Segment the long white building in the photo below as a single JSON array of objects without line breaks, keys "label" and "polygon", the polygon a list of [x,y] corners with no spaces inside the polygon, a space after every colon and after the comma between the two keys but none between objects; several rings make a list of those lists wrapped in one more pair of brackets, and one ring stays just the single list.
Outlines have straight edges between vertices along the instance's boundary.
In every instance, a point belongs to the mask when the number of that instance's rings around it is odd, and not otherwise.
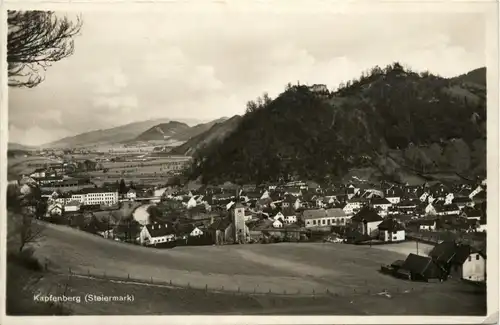
[{"label": "long white building", "polygon": [[83,205],[113,205],[119,202],[119,196],[117,191],[111,191],[102,189],[92,188],[84,189],[72,194],[71,199],[79,201]]}]

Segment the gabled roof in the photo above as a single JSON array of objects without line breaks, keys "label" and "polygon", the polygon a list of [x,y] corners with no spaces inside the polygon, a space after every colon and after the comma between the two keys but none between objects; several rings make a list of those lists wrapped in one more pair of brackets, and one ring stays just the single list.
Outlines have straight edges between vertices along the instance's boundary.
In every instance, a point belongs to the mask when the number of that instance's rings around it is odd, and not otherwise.
[{"label": "gabled roof", "polygon": [[306,219],[310,219],[323,218],[327,216],[326,211],[323,209],[311,209],[307,210],[304,210],[303,213],[303,218]]},{"label": "gabled roof", "polygon": [[457,244],[452,241],[447,241],[439,244],[433,248],[429,255],[432,259],[439,263],[450,264],[448,263],[462,265],[466,261],[470,254],[478,253],[484,257],[484,254],[477,249],[469,245],[465,244]]},{"label": "gabled roof", "polygon": [[329,217],[345,217],[346,215],[344,211],[340,208],[331,208],[326,210],[326,216]]},{"label": "gabled roof", "polygon": [[291,195],[287,194],[287,196],[286,194],[283,201],[289,203],[295,203],[297,200],[297,198]]},{"label": "gabled roof", "polygon": [[435,224],[436,222],[436,220],[434,219],[425,219],[423,220],[419,220],[418,224],[419,223],[421,225],[425,225],[430,226]]},{"label": "gabled roof", "polygon": [[404,230],[404,228],[397,220],[390,218],[383,220],[378,226],[378,229],[381,230],[386,230],[390,232],[398,231],[400,230]]},{"label": "gabled roof", "polygon": [[176,228],[177,233],[182,235],[189,234],[196,228],[193,224],[187,223],[189,224],[186,224],[178,225]]},{"label": "gabled roof", "polygon": [[175,234],[175,230],[173,226],[170,224],[163,224],[158,223],[154,224],[150,224],[146,225],[146,227],[149,233],[152,238],[165,236]]},{"label": "gabled roof", "polygon": [[434,247],[429,254],[430,257],[436,261],[440,263],[450,263],[453,258],[455,254],[455,246],[456,246],[455,242],[450,241],[446,241],[439,244]]},{"label": "gabled roof", "polygon": [[375,197],[371,199],[371,204],[376,205],[383,205],[390,204],[392,203],[385,198],[381,198]]},{"label": "gabled roof", "polygon": [[374,209],[367,207],[363,207],[360,211],[351,218],[352,221],[357,222],[365,222],[363,221],[370,222],[374,222],[383,220],[383,219]]},{"label": "gabled roof", "polygon": [[73,200],[69,202],[65,205],[68,206],[80,206],[81,204],[79,201]]},{"label": "gabled roof", "polygon": [[413,274],[417,274],[422,276],[426,278],[437,278],[441,276],[443,272],[435,262],[429,257],[422,256],[410,253],[402,265],[401,268],[405,270],[409,271]]}]

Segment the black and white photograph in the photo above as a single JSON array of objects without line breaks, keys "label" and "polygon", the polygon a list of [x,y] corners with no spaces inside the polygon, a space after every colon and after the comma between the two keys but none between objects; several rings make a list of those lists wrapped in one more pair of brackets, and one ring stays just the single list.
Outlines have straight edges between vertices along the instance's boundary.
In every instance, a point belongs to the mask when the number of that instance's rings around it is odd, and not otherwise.
[{"label": "black and white photograph", "polygon": [[215,3],[206,7],[164,5],[133,10],[85,7],[3,8],[4,87],[2,161],[5,231],[4,297],[6,320],[20,316],[191,315],[224,316],[472,316],[486,318],[499,310],[491,301],[492,279],[498,279],[498,247],[487,248],[498,236],[498,146],[491,146],[495,161],[488,153],[493,118],[498,122],[498,101],[490,108],[492,87],[498,92],[498,65],[491,66],[491,44],[498,44],[487,23],[492,17],[482,5],[466,10],[409,10],[395,4],[392,10],[377,9],[330,11],[311,8],[314,1],[298,9],[247,4],[246,8]]}]

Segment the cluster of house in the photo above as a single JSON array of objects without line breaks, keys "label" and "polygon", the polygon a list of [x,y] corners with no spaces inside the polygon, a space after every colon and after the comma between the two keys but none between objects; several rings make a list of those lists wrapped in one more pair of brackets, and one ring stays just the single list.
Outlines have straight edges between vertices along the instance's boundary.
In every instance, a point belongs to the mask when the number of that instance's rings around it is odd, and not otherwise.
[{"label": "cluster of house", "polygon": [[[201,213],[214,212],[227,216],[210,223],[197,224],[205,231],[216,227],[220,234],[231,234],[233,221],[227,214],[238,205],[242,222],[246,225],[240,228],[247,241],[255,236],[269,235],[298,237],[309,230],[330,231],[334,228],[349,226],[349,236],[357,238],[369,238],[384,242],[395,242],[405,240],[405,229],[408,219],[417,222],[421,230],[436,228],[438,218],[444,217],[475,221],[473,225],[484,230],[484,210],[478,208],[486,199],[486,184],[449,186],[439,183],[420,186],[403,186],[384,183],[377,185],[356,184],[340,185],[323,188],[312,182],[297,182],[282,186],[272,185],[262,188],[249,185],[241,187],[230,186],[224,187],[206,187],[184,191],[164,191],[162,200],[179,200],[187,210]],[[222,240],[218,237],[218,242],[230,242],[229,237]],[[434,224],[429,228],[430,223]]]},{"label": "cluster of house", "polygon": [[399,277],[416,281],[429,281],[436,280],[443,281],[449,278],[456,278],[468,281],[486,283],[486,251],[485,246],[478,248],[466,244],[450,241],[448,242],[443,242],[434,247],[427,256],[415,254],[409,254],[405,260],[397,260],[389,266],[383,266],[381,270]]},{"label": "cluster of house", "polygon": [[[90,187],[75,184],[76,190],[66,191],[44,187],[44,180],[61,177],[61,169],[38,169],[27,178],[41,187],[49,205],[47,211],[48,215],[59,215],[65,212],[77,212],[84,206],[104,205],[111,206],[121,201],[148,201],[154,203],[171,200],[180,202],[190,215],[210,216],[201,221],[188,221],[182,226],[191,231],[186,235],[183,229],[181,236],[196,237],[211,234],[213,241],[218,243],[235,242],[248,242],[253,238],[265,236],[291,237],[298,238],[309,230],[330,232],[335,228],[349,228],[350,232],[346,236],[376,239],[386,243],[405,240],[405,226],[410,222],[416,223],[420,230],[436,230],[441,219],[463,220],[467,227],[479,231],[486,231],[486,222],[484,205],[486,201],[486,184],[445,184],[437,182],[417,186],[401,185],[384,182],[375,185],[360,181],[354,183],[323,186],[313,182],[296,181],[285,184],[271,184],[264,186],[249,185],[239,186],[229,183],[218,186],[194,186],[189,190],[179,190],[175,188],[150,189],[153,196],[144,197],[145,189],[138,190],[130,189],[126,193],[118,194],[118,189],[109,189]],[[145,243],[161,243],[180,236],[177,228],[163,224],[151,224],[143,228],[140,242]],[[62,183],[72,181],[65,178]]]}]

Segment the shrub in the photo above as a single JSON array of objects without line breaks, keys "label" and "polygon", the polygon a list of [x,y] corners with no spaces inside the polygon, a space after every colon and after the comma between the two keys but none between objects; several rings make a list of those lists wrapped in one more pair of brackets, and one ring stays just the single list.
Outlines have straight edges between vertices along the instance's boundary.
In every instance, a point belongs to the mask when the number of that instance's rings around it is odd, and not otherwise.
[{"label": "shrub", "polygon": [[11,251],[8,255],[8,262],[12,262],[16,264],[24,267],[31,270],[36,271],[42,271],[44,268],[40,262],[34,255],[34,249],[30,247],[26,248],[20,252],[15,253]]}]

